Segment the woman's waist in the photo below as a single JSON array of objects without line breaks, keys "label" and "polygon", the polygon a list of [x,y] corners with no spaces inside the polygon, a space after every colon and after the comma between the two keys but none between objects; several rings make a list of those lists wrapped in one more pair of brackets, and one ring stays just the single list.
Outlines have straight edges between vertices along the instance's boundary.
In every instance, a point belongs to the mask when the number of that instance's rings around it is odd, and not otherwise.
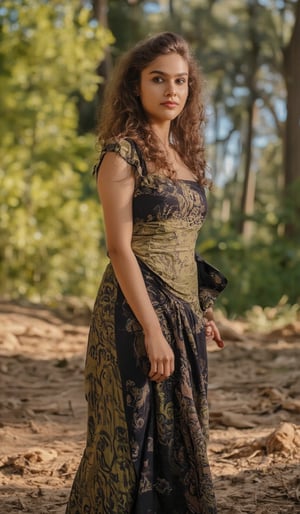
[{"label": "woman's waist", "polygon": [[163,255],[174,252],[184,254],[188,256],[190,254],[192,261],[194,257],[194,250],[198,234],[198,230],[190,227],[183,227],[178,230],[150,230],[149,231],[149,226],[142,231],[134,232],[132,238],[132,249],[142,254],[151,253],[159,254]]},{"label": "woman's waist", "polygon": [[198,294],[197,271],[197,267],[194,255],[194,251],[175,248],[171,251],[164,248],[156,249],[149,251],[133,248],[133,250],[137,258],[145,264],[163,281],[173,294],[189,302],[197,301]]},{"label": "woman's waist", "polygon": [[186,237],[178,237],[178,234],[157,234],[154,236],[149,237],[143,236],[133,236],[131,245],[134,253],[138,257],[143,261],[157,263],[161,267],[165,267],[168,272],[177,276],[179,270],[185,270],[194,273],[196,268],[195,257],[195,249],[196,237]]}]

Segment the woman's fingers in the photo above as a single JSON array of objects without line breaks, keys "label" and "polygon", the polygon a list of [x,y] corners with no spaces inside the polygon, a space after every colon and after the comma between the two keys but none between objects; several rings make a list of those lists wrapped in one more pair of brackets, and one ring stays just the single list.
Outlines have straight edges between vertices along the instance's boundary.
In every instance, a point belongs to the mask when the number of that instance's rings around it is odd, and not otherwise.
[{"label": "woman's fingers", "polygon": [[207,322],[205,327],[206,337],[214,340],[219,348],[224,348],[224,343],[221,337],[220,332],[215,323],[213,320],[211,320]]},{"label": "woman's fingers", "polygon": [[223,341],[222,339],[218,339],[214,338],[214,339],[216,343],[219,348],[224,348],[224,346],[225,346]]},{"label": "woman's fingers", "polygon": [[149,374],[149,378],[152,380],[156,381],[161,379],[161,377],[164,377],[164,368],[163,363],[160,362],[154,359],[152,360],[150,359],[151,366]]},{"label": "woman's fingers", "polygon": [[171,347],[161,332],[153,335],[145,335],[145,345],[149,361],[150,361],[150,370],[148,376],[153,381],[160,382],[167,379],[174,371],[174,355],[173,351]]},{"label": "woman's fingers", "polygon": [[170,348],[170,355],[163,360],[161,358],[157,358],[149,356],[150,363],[151,367],[148,375],[151,380],[159,382],[166,380],[174,371],[174,354]]},{"label": "woman's fingers", "polygon": [[206,336],[207,338],[211,338],[213,335],[213,330],[211,326],[206,326]]}]

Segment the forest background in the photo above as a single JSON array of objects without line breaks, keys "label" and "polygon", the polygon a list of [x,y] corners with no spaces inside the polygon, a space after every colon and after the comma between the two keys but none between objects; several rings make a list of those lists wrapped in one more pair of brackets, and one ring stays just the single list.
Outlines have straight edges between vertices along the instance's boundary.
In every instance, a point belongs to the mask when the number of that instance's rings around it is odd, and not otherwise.
[{"label": "forest background", "polygon": [[66,297],[94,298],[107,260],[102,215],[91,170],[99,152],[95,143],[96,116],[105,83],[118,56],[142,37],[164,30],[176,31],[189,40],[206,78],[207,112],[207,142],[209,166],[215,185],[209,196],[209,216],[197,242],[200,252],[228,276],[229,284],[218,303],[228,316],[244,314],[258,304],[262,312],[294,314],[299,311],[300,249],[300,0],[103,0],[62,2],[58,0],[2,0],[0,11],[0,295],[7,299],[23,299],[54,304]]}]

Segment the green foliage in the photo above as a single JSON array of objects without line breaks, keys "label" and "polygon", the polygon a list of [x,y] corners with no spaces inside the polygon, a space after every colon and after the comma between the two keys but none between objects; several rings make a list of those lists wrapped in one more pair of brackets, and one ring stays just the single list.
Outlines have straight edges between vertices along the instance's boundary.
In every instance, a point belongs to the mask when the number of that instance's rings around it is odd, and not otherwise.
[{"label": "green foliage", "polygon": [[24,295],[37,299],[54,296],[60,293],[74,294],[95,293],[95,277],[101,274],[99,239],[102,231],[100,211],[95,193],[82,199],[82,184],[91,170],[94,144],[93,135],[77,135],[78,117],[76,102],[78,93],[90,101],[95,94],[100,80],[95,71],[99,61],[103,58],[105,49],[113,40],[109,31],[92,23],[90,9],[80,6],[75,0],[63,4],[57,1],[43,2],[36,0],[24,0],[17,2],[3,0],[0,12],[0,92],[2,100],[0,110],[0,225],[1,293],[16,297]]}]

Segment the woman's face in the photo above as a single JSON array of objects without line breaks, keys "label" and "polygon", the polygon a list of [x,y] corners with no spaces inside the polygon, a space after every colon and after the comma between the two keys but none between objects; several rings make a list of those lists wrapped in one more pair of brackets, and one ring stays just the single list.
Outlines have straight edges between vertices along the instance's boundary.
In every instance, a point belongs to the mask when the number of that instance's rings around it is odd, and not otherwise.
[{"label": "woman's face", "polygon": [[172,121],[180,114],[184,107],[188,96],[188,64],[180,55],[173,53],[166,55],[162,55],[153,60],[141,73],[141,77],[139,94],[142,105],[150,123],[163,123]]}]

